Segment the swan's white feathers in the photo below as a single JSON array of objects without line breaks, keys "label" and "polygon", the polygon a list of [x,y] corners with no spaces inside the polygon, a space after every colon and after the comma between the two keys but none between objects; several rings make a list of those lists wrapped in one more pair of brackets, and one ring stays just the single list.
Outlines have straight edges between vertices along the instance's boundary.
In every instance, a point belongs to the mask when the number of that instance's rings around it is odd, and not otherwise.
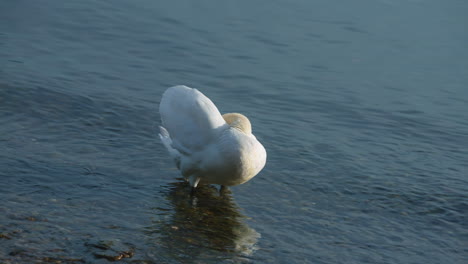
[{"label": "swan's white feathers", "polygon": [[159,109],[163,125],[165,129],[170,132],[170,136],[173,142],[173,147],[184,153],[198,150],[204,147],[213,138],[213,134],[217,131],[216,129],[226,124],[219,111],[212,101],[197,90],[181,85],[170,88],[163,94]]},{"label": "swan's white feathers", "polygon": [[160,105],[160,112],[163,125],[160,129],[160,137],[164,145],[174,159],[183,176],[188,180],[192,186],[196,187],[198,183],[207,184],[235,185],[244,183],[260,172],[264,167],[266,160],[266,152],[264,148],[251,132],[251,125],[247,117],[236,113],[230,113],[222,116],[212,101],[197,90],[184,86],[175,86],[168,89],[163,95]]},{"label": "swan's white feathers", "polygon": [[164,127],[160,126],[159,125],[160,131],[160,132],[159,136],[163,144],[167,149],[169,152],[171,156],[175,161],[176,165],[180,170],[180,165],[181,153],[176,149],[172,146],[172,142],[173,143],[168,132]]}]

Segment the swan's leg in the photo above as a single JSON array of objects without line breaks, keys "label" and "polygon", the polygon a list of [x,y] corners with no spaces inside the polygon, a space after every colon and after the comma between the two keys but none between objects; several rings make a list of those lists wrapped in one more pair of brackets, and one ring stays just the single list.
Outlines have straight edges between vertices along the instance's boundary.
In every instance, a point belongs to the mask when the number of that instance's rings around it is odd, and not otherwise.
[{"label": "swan's leg", "polygon": [[195,190],[197,186],[200,181],[200,178],[195,176],[196,175],[192,175],[189,177],[189,181],[191,188],[192,186],[191,190],[191,194],[192,196],[195,192]]},{"label": "swan's leg", "polygon": [[227,186],[223,185],[221,185],[219,190],[219,194],[222,195],[223,195],[229,192],[229,188]]},{"label": "swan's leg", "polygon": [[200,177],[194,176],[196,175],[191,175],[189,178],[189,182],[192,187],[195,188],[196,188],[198,184],[200,181]]}]

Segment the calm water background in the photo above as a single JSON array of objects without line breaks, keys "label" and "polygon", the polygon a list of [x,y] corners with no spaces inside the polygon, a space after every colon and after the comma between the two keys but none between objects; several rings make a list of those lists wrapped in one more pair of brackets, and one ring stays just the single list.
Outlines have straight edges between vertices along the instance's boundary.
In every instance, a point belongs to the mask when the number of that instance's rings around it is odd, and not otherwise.
[{"label": "calm water background", "polygon": [[[90,0],[70,1],[46,0],[2,0],[0,8],[0,263],[58,262],[67,263],[105,263],[120,256],[125,263],[468,263],[468,21],[466,1],[456,0],[258,1],[178,1],[163,3],[159,1]],[[217,104],[221,112],[242,112],[252,120],[254,132],[268,150],[268,164],[258,176],[246,184],[231,188],[231,193],[220,197],[214,188],[203,187],[197,195],[197,206],[191,205],[187,186],[181,182],[156,133],[159,122],[158,103],[165,88],[177,84],[184,84],[200,89]]]}]

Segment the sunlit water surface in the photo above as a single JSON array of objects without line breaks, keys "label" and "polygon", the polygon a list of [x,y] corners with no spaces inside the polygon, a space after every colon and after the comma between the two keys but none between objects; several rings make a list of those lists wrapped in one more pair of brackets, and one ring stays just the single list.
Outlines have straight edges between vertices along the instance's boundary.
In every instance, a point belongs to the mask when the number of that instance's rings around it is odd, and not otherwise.
[{"label": "sunlit water surface", "polygon": [[[77,1],[40,0],[36,1],[4,0],[0,7],[0,263],[107,263],[111,261],[136,263],[468,263],[468,64],[467,3],[463,1],[410,0],[306,1],[180,1],[162,4],[158,1],[89,0]],[[255,134],[268,150],[268,162],[264,170],[251,181],[222,194],[213,186],[203,186],[193,199],[156,135],[159,123],[158,104],[164,89],[178,83],[198,88],[214,101],[222,112],[242,112],[251,119]]]}]

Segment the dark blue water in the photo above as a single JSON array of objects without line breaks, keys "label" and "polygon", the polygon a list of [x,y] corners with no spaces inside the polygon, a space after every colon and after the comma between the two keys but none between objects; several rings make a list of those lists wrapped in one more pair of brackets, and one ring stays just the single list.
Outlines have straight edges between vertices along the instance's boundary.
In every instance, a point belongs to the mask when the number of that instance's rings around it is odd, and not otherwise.
[{"label": "dark blue water", "polygon": [[[409,0],[307,1],[179,1],[175,2],[106,0],[98,1],[2,0],[0,8],[0,263],[107,263],[112,260],[127,263],[468,263],[468,34],[466,30],[468,5],[465,1]],[[159,123],[158,105],[164,89],[175,84],[184,84],[199,89],[214,101],[222,112],[241,112],[251,119],[254,132],[268,151],[267,166],[257,177],[221,196],[214,187],[205,186],[198,191],[196,206],[191,202],[188,186],[182,181],[156,134]]]}]

